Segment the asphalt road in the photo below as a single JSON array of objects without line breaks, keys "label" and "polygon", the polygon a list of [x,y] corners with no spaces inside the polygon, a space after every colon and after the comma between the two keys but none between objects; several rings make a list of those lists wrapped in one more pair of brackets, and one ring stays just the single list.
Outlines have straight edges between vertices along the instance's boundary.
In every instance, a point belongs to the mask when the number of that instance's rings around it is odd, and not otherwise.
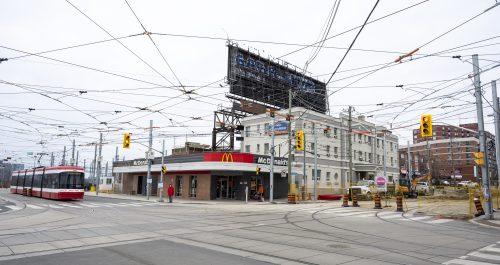
[{"label": "asphalt road", "polygon": [[462,220],[438,219],[431,217],[362,208],[341,208],[339,202],[295,205],[281,204],[255,204],[234,203],[198,204],[162,203],[113,199],[88,196],[83,202],[59,202],[19,196],[2,191],[0,196],[18,201],[17,209],[0,215],[0,264],[226,264],[357,264],[500,264],[500,230],[478,226]]}]

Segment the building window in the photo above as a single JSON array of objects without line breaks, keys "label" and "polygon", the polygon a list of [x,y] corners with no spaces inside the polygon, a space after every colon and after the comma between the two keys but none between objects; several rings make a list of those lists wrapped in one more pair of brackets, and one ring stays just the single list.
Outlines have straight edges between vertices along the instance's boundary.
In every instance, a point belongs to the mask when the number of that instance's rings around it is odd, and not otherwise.
[{"label": "building window", "polygon": [[338,147],[334,147],[334,155],[338,155]]},{"label": "building window", "polygon": [[245,137],[249,137],[250,135],[251,126],[247,126],[244,128],[245,132]]},{"label": "building window", "polygon": [[314,143],[311,143],[311,150],[314,151],[315,147]]},{"label": "building window", "polygon": [[250,153],[250,145],[245,145],[245,151],[246,153]]},{"label": "building window", "polygon": [[270,131],[269,124],[270,123],[265,123],[264,126],[264,132],[267,133]]},{"label": "building window", "polygon": [[377,155],[377,163],[380,164],[381,164],[381,162],[380,155]]},{"label": "building window", "polygon": [[337,128],[334,128],[334,137],[337,137]]},{"label": "building window", "polygon": [[391,164],[392,167],[394,164],[393,157],[390,158]]},{"label": "building window", "polygon": [[358,155],[359,161],[363,161],[363,157],[361,156],[363,156],[363,152],[362,151],[358,151]]},{"label": "building window", "polygon": [[265,143],[264,146],[264,154],[269,154],[269,143]]},{"label": "building window", "polygon": [[368,160],[371,164],[372,162],[372,153],[369,153],[368,156],[368,157],[369,160]]},{"label": "building window", "polygon": [[393,143],[391,141],[390,146],[390,151],[393,151]]},{"label": "building window", "polygon": [[331,172],[326,172],[326,181],[329,182],[331,181]]},{"label": "building window", "polygon": [[259,154],[260,152],[260,144],[257,144],[256,149],[256,153]]},{"label": "building window", "polygon": [[[320,181],[321,179],[321,171],[319,168],[317,171],[317,181]],[[314,180],[314,169],[312,169],[312,180]]]},{"label": "building window", "polygon": [[257,134],[260,135],[260,125],[261,124],[257,125]]},{"label": "building window", "polygon": [[197,176],[193,175],[191,176],[190,177],[190,191],[189,196],[193,198],[195,198],[197,193]]},{"label": "building window", "polygon": [[338,173],[335,173],[334,176],[334,180],[338,180]]},{"label": "building window", "polygon": [[353,159],[356,159],[356,152],[357,151],[353,150]]},{"label": "building window", "polygon": [[380,148],[380,141],[378,138],[376,142],[377,144],[377,148]]},{"label": "building window", "polygon": [[327,156],[330,156],[330,145],[326,145],[326,150]]},{"label": "building window", "polygon": [[183,183],[183,176],[176,176],[176,180],[175,187],[176,196],[180,196],[182,195]]}]

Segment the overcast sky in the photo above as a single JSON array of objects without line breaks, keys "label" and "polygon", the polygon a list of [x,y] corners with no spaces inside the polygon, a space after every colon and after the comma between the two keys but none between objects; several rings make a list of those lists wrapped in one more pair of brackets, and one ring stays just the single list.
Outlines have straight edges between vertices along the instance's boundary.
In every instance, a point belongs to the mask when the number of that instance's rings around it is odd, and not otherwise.
[{"label": "overcast sky", "polygon": [[[154,147],[161,150],[161,140],[165,138],[168,151],[175,145],[182,145],[185,140],[210,144],[214,110],[221,106],[231,106],[224,94],[230,90],[224,80],[227,73],[227,38],[264,56],[278,57],[296,66],[304,67],[315,47],[303,48],[320,40],[335,1],[143,1],[79,1],[75,0],[19,1],[2,1],[2,15],[0,19],[0,58],[10,59],[0,63],[0,158],[11,157],[15,161],[33,165],[33,158],[26,153],[54,152],[57,164],[61,159],[63,147],[71,148],[71,141],[75,139],[80,155],[80,165],[93,159],[94,147],[100,132],[104,132],[103,158],[110,161],[119,145],[119,155],[128,159],[143,157],[147,143],[149,120],[154,120]],[[418,117],[424,113],[431,113],[435,123],[469,123],[477,121],[472,81],[472,54],[478,54],[483,88],[486,129],[494,133],[492,114],[491,80],[499,79],[500,67],[489,69],[500,63],[500,6],[485,12],[495,1],[438,0],[418,1],[385,0],[378,3],[369,20],[373,21],[399,10],[403,11],[366,25],[328,85],[331,116],[337,116],[350,105],[355,107],[355,114],[369,116],[368,120],[392,129],[404,145],[411,137],[411,129],[418,128]],[[346,31],[363,24],[376,1],[358,0],[340,1],[327,39],[315,59],[308,64],[308,72],[320,81],[327,82],[360,29]],[[133,134],[132,149],[122,149],[121,144],[125,131]],[[421,50],[399,63],[393,63],[396,58],[417,48]],[[72,46],[80,46],[31,56],[26,55]],[[141,22],[154,42],[145,34]],[[41,163],[47,165],[49,160],[46,156]]]}]

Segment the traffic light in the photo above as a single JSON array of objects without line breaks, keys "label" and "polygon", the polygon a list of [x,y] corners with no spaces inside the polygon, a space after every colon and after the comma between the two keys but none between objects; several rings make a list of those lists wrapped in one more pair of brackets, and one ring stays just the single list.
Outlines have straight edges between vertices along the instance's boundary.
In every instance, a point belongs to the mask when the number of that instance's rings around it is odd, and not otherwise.
[{"label": "traffic light", "polygon": [[300,130],[296,132],[296,144],[295,149],[298,150],[304,150],[304,131],[302,130]]},{"label": "traffic light", "polygon": [[260,175],[260,171],[261,169],[258,165],[256,168],[256,176],[259,176]]},{"label": "traffic light", "polygon": [[125,133],[124,135],[123,144],[123,148],[128,148],[126,149],[130,148],[131,137],[129,133]]},{"label": "traffic light", "polygon": [[166,175],[167,171],[166,165],[162,165],[162,169],[161,170],[164,175],[165,173]]},{"label": "traffic light", "polygon": [[421,115],[420,121],[421,127],[420,126],[421,132],[421,136],[424,137],[428,136],[432,137],[432,115],[428,114],[423,114],[425,115]]},{"label": "traffic light", "polygon": [[474,160],[475,164],[479,166],[483,166],[484,164],[484,153],[482,152],[474,152],[474,158],[475,158]]}]

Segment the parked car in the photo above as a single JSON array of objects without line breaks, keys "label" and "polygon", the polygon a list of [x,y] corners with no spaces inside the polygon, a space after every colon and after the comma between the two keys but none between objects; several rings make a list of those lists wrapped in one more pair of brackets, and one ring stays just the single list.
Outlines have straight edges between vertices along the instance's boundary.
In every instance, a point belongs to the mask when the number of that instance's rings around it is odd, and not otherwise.
[{"label": "parked car", "polygon": [[423,194],[422,193],[426,195],[426,194],[430,194],[430,188],[427,182],[418,182],[416,187],[419,194]]}]

